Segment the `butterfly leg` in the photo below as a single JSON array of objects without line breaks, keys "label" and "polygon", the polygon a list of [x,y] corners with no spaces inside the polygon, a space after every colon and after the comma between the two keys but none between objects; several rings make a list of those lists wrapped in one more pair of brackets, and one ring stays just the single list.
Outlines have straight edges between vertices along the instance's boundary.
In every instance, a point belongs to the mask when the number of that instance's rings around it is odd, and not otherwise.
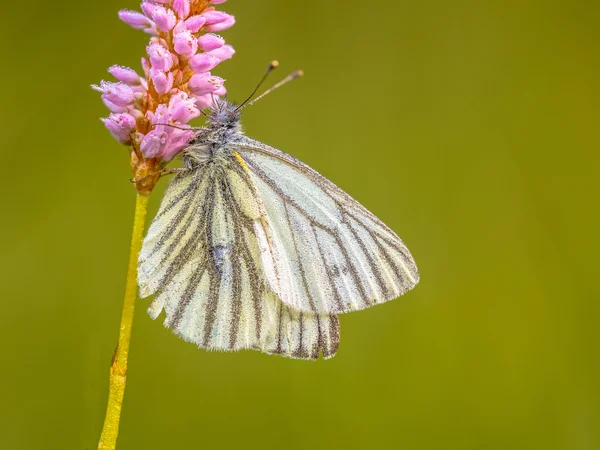
[{"label": "butterfly leg", "polygon": [[168,168],[155,172],[154,172],[143,177],[136,179],[130,179],[130,182],[135,184],[143,180],[156,175],[156,174],[160,174],[160,178],[161,177],[165,175],[173,174],[187,171],[190,169],[184,168]]}]

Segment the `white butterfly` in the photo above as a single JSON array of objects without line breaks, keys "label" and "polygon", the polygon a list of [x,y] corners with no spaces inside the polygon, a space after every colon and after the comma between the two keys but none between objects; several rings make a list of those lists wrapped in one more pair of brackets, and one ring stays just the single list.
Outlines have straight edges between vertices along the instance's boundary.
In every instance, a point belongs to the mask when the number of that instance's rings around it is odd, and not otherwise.
[{"label": "white butterfly", "polygon": [[210,350],[253,349],[294,358],[317,359],[321,352],[325,358],[333,357],[338,348],[340,333],[338,314],[363,309],[397,297],[415,286],[419,279],[418,270],[408,249],[394,232],[340,188],[294,157],[245,136],[241,129],[239,108],[224,100],[217,100],[208,118],[208,127],[201,129],[183,153],[186,168],[173,179],[145,239],[139,259],[138,280],[142,297],[157,294],[149,309],[152,319],[166,311],[165,325],[184,339]]}]

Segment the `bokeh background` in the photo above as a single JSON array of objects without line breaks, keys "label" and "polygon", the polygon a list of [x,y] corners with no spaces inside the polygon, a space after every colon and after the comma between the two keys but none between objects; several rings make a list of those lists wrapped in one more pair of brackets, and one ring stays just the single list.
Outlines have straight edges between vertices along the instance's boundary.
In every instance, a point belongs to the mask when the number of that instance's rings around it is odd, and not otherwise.
[{"label": "bokeh background", "polygon": [[[238,25],[223,34],[239,53],[219,69],[234,100],[247,96],[271,58],[281,60],[279,76],[300,67],[307,75],[245,111],[247,133],[299,157],[351,193],[400,234],[414,254],[421,272],[421,285],[398,301],[343,317],[340,353],[331,361],[301,362],[250,352],[234,354],[208,353],[180,340],[144,313],[148,300],[138,300],[119,449],[440,449],[583,450],[600,448],[598,168],[599,160],[600,3],[593,1],[380,1],[373,4],[364,1],[230,0],[221,8],[237,16]],[[137,0],[10,2],[3,7],[0,46],[2,52],[0,127],[2,153],[1,276],[0,445],[2,449],[95,449],[105,413],[109,364],[117,339],[134,203],[126,150],[113,140],[98,119],[108,113],[89,85],[107,77],[106,68],[115,63],[138,67],[147,37],[117,21],[118,8],[138,9]],[[151,197],[153,215],[166,182]]]}]

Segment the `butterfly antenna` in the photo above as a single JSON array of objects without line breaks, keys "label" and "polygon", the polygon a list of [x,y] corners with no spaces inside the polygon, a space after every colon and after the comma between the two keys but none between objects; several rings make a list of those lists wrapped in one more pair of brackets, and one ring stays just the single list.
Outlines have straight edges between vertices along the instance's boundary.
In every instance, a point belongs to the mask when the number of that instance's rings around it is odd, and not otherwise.
[{"label": "butterfly antenna", "polygon": [[152,124],[153,127],[162,126],[164,126],[174,128],[179,130],[188,131],[192,131],[197,128],[195,127],[182,127],[167,123],[155,123],[157,124]]},{"label": "butterfly antenna", "polygon": [[237,111],[244,107],[248,101],[250,101],[267,78],[274,69],[278,67],[279,63],[277,60],[273,60],[269,65],[260,81],[250,95],[237,107],[235,111]]},{"label": "butterfly antenna", "polygon": [[302,70],[297,70],[289,75],[285,78],[279,82],[274,85],[266,91],[250,102],[248,103],[244,102],[239,109],[242,107],[250,106],[258,101],[275,90],[293,80],[304,75]]}]

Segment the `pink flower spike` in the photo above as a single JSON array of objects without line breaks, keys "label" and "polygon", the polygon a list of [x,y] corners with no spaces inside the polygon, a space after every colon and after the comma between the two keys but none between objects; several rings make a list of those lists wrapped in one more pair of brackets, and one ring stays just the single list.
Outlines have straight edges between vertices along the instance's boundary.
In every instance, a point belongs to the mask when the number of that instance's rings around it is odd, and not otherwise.
[{"label": "pink flower spike", "polygon": [[111,82],[101,81],[100,86],[94,85],[91,87],[95,90],[102,93],[102,98],[117,106],[126,106],[134,101],[134,91],[127,85],[121,82],[115,83]]},{"label": "pink flower spike", "polygon": [[235,17],[231,15],[224,13],[220,11],[207,11],[202,14],[206,20],[207,30],[211,32],[215,32],[222,31],[229,28],[235,24]]},{"label": "pink flower spike", "polygon": [[144,136],[140,145],[140,149],[145,158],[152,158],[158,156],[166,148],[169,143],[169,137],[165,131],[159,130],[154,129]]},{"label": "pink flower spike", "polygon": [[188,62],[190,68],[196,73],[200,73],[209,71],[218,65],[221,61],[220,59],[210,54],[206,53],[201,53],[192,57]]},{"label": "pink flower spike", "polygon": [[177,22],[177,18],[172,10],[159,5],[152,4],[148,3],[142,3],[142,9],[145,15],[151,18],[155,23],[158,29],[165,32],[171,30],[175,26]]},{"label": "pink flower spike", "polygon": [[119,18],[124,22],[132,27],[136,29],[144,29],[150,27],[150,22],[147,17],[140,13],[136,11],[126,10],[120,10],[118,13]]},{"label": "pink flower spike", "polygon": [[224,45],[223,47],[213,50],[207,53],[223,61],[231,58],[235,52],[235,51],[231,45]]},{"label": "pink flower spike", "polygon": [[200,36],[198,39],[198,43],[201,49],[206,52],[220,48],[225,44],[225,40],[221,37],[215,34],[210,33]]},{"label": "pink flower spike", "polygon": [[186,28],[192,32],[193,33],[197,33],[206,22],[206,19],[200,15],[196,15],[187,19],[184,23]]},{"label": "pink flower spike", "polygon": [[139,75],[132,69],[123,66],[113,65],[108,70],[117,80],[121,81],[130,86],[136,86],[141,83],[141,79]]},{"label": "pink flower spike", "polygon": [[184,92],[179,92],[171,97],[168,108],[170,112],[171,120],[182,123],[186,123],[200,115],[200,111],[195,107],[195,99],[191,98]]},{"label": "pink flower spike", "polygon": [[147,51],[150,61],[152,68],[166,72],[172,68],[173,64],[173,57],[167,48],[157,42],[153,42],[147,47]]},{"label": "pink flower spike", "polygon": [[191,8],[190,5],[190,0],[174,0],[172,6],[172,7],[175,11],[180,19],[184,19],[189,16]]},{"label": "pink flower spike", "polygon": [[179,33],[174,36],[174,50],[179,54],[188,57],[190,57],[196,53],[198,49],[198,40],[194,37],[190,31],[186,30]]},{"label": "pink flower spike", "polygon": [[224,81],[222,78],[215,76],[211,76],[209,72],[201,74],[196,74],[191,77],[188,83],[188,87],[191,92],[195,95],[199,96],[211,93],[223,86]]},{"label": "pink flower spike", "polygon": [[152,80],[154,84],[155,89],[158,94],[163,95],[167,93],[172,89],[174,80],[171,72],[167,73],[157,70],[152,70],[151,73]]},{"label": "pink flower spike", "polygon": [[123,144],[129,144],[131,141],[131,133],[136,129],[136,120],[129,114],[123,113],[117,114],[113,113],[107,118],[101,119],[105,126],[118,141]]}]

